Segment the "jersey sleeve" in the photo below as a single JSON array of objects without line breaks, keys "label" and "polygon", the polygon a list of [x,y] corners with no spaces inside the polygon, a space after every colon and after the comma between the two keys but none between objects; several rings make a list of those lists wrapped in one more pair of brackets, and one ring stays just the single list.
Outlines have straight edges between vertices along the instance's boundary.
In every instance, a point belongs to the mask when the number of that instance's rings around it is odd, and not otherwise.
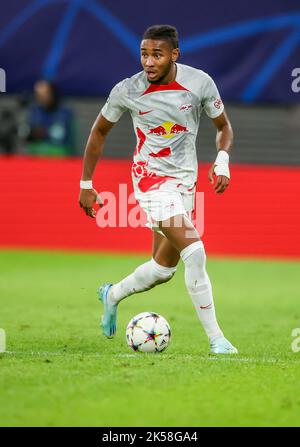
[{"label": "jersey sleeve", "polygon": [[207,115],[211,118],[215,118],[219,116],[224,110],[224,106],[217,88],[215,83],[211,77],[207,75],[207,81],[204,90],[203,94],[202,105]]},{"label": "jersey sleeve", "polygon": [[113,87],[107,100],[105,104],[101,110],[101,114],[110,122],[115,123],[120,119],[122,115],[127,109],[125,102],[126,90],[124,87],[124,81],[121,81]]}]

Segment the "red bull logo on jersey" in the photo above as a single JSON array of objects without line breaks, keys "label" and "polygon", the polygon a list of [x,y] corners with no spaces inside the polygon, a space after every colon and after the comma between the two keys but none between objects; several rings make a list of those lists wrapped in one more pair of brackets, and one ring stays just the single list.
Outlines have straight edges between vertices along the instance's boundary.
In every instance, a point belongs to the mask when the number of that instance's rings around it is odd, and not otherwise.
[{"label": "red bull logo on jersey", "polygon": [[167,139],[169,138],[173,138],[174,136],[184,132],[188,132],[188,128],[185,126],[168,121],[167,121],[156,127],[149,130],[148,134],[159,136],[161,136]]}]

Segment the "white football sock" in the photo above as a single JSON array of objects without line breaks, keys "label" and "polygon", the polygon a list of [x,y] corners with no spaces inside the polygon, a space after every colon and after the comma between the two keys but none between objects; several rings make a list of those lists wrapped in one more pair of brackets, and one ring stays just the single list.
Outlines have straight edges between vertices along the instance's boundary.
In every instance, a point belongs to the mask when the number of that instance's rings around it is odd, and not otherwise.
[{"label": "white football sock", "polygon": [[211,340],[218,337],[223,336],[223,334],[217,322],[215,312],[211,284],[205,268],[206,258],[204,247],[202,241],[197,241],[188,246],[181,251],[180,255],[185,265],[185,283],[192,300],[198,316],[209,339]]},{"label": "white football sock", "polygon": [[169,281],[175,273],[177,267],[165,267],[160,265],[152,258],[151,260],[141,265],[131,274],[110,288],[108,296],[112,303],[116,304],[126,297],[130,295],[148,290],[159,284]]}]

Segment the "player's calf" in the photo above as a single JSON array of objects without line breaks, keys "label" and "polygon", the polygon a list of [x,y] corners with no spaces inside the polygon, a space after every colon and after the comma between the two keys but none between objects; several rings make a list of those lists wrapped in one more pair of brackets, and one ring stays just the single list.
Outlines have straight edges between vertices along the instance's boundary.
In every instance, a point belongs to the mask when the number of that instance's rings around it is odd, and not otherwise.
[{"label": "player's calf", "polygon": [[174,275],[176,271],[176,267],[165,267],[160,265],[152,258],[151,260],[137,267],[134,272],[116,284],[114,284],[109,294],[109,298],[113,304],[118,304],[123,299],[133,294],[142,292],[150,289],[157,285],[169,281]]}]

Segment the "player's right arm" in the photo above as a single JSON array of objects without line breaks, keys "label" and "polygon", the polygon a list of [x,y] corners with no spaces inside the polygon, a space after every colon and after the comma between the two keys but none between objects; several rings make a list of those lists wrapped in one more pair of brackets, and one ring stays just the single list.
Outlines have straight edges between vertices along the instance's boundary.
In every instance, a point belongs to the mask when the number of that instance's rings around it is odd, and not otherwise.
[{"label": "player's right arm", "polygon": [[[92,127],[86,146],[84,155],[82,176],[81,180],[86,181],[92,180],[97,163],[102,154],[105,141],[107,135],[115,123],[109,121],[100,113]],[[93,189],[80,189],[79,202],[80,206],[88,216],[94,218],[96,214],[93,204],[95,203],[98,194],[96,190],[92,188]]]},{"label": "player's right arm", "polygon": [[[81,181],[92,181],[93,176],[98,160],[102,154],[105,141],[107,135],[113,126],[127,109],[123,102],[126,94],[126,90],[124,87],[125,82],[121,81],[111,91],[108,99],[106,102],[92,127],[85,150],[82,176]],[[79,203],[87,215],[93,218],[97,215],[93,205],[95,202],[98,194],[95,189],[91,188],[92,189],[80,189]],[[81,185],[85,187],[87,185]]]}]

